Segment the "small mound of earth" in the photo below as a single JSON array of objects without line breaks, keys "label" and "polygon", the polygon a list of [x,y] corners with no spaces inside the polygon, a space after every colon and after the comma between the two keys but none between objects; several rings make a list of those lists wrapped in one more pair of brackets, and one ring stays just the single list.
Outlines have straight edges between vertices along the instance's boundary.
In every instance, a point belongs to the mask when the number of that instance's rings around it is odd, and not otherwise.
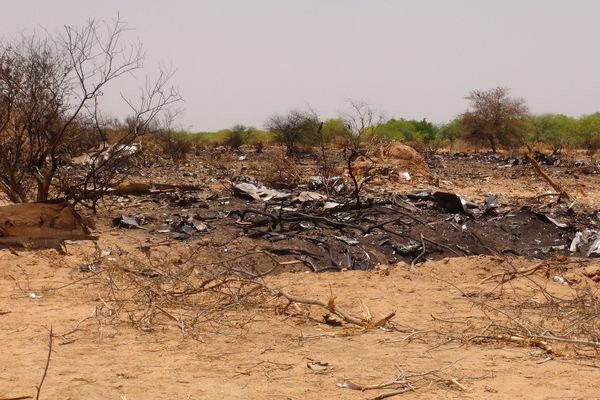
[{"label": "small mound of earth", "polygon": [[389,145],[381,147],[378,156],[372,157],[359,156],[353,163],[353,171],[360,179],[371,175],[384,180],[399,182],[407,182],[413,179],[413,177],[431,178],[431,172],[423,157],[413,148],[399,142],[394,142]]}]

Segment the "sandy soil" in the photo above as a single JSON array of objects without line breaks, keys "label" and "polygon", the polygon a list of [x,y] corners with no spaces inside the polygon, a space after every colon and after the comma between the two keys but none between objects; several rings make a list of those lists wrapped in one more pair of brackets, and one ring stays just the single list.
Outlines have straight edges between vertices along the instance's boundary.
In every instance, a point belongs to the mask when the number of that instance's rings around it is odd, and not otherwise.
[{"label": "sandy soil", "polygon": [[[215,326],[198,329],[198,337],[184,336],[174,325],[165,324],[148,333],[135,328],[123,320],[105,325],[93,316],[97,306],[103,302],[101,289],[77,269],[89,259],[95,248],[89,243],[66,244],[67,255],[59,255],[55,250],[21,251],[0,250],[0,399],[35,397],[36,385],[40,382],[48,353],[48,329],[54,329],[53,350],[40,398],[55,399],[319,399],[327,398],[356,399],[374,398],[390,390],[361,391],[338,387],[340,382],[347,381],[366,386],[389,381],[404,373],[414,383],[414,390],[397,397],[430,399],[447,398],[498,399],[513,398],[536,399],[600,399],[597,388],[600,358],[596,352],[554,343],[551,352],[532,343],[515,344],[504,340],[469,341],[463,339],[485,329],[485,316],[472,299],[490,299],[508,306],[521,297],[534,299],[539,288],[559,296],[574,296],[587,288],[596,292],[599,285],[582,272],[600,267],[597,259],[544,268],[534,275],[513,280],[498,292],[498,279],[482,280],[508,267],[497,257],[454,258],[424,263],[413,269],[402,263],[373,270],[323,273],[284,273],[267,278],[269,283],[301,296],[326,301],[333,292],[338,304],[360,316],[362,300],[376,319],[397,312],[390,325],[367,330],[347,324],[340,327],[323,324],[323,308],[300,306],[282,314],[280,307],[238,310],[230,317],[247,321],[242,328]],[[463,161],[450,161],[437,171],[441,187],[458,191],[474,200],[480,200],[489,192],[496,192],[505,202],[536,195],[548,189],[523,166],[498,169],[494,166],[469,164],[468,172]],[[99,247],[116,253],[121,249],[132,250],[151,239],[142,231],[125,232],[109,228],[109,218],[118,213],[118,206],[105,213],[99,224]],[[577,200],[594,209],[598,200],[595,176],[574,177],[556,168],[550,174],[574,191]],[[533,260],[515,259],[513,266],[525,269],[537,263]],[[406,189],[429,186],[425,180],[397,186]],[[307,366],[317,362],[328,363],[325,371],[315,371]],[[568,286],[554,280],[556,273],[566,278]]]},{"label": "sandy soil", "polygon": [[[175,328],[146,334],[125,325],[99,327],[92,317],[81,323],[77,331],[65,337],[60,336],[74,329],[80,321],[91,315],[98,301],[94,288],[73,280],[71,273],[79,261],[76,246],[70,246],[71,255],[55,265],[52,251],[16,256],[5,250],[1,252],[0,290],[3,294],[1,311],[0,398],[31,395],[43,372],[48,347],[48,329],[51,325],[56,336],[47,378],[42,389],[43,398],[67,399],[150,398],[318,399],[335,397],[353,399],[369,398],[385,391],[362,392],[339,388],[336,384],[346,379],[367,386],[391,380],[402,371],[417,373],[441,369],[444,377],[456,379],[466,390],[442,379],[415,389],[412,398],[592,398],[597,395],[598,360],[583,361],[570,353],[541,364],[543,358],[535,348],[498,342],[478,345],[445,342],[443,337],[418,333],[442,329],[440,323],[431,317],[453,318],[477,315],[470,302],[451,283],[464,291],[485,291],[494,286],[476,284],[497,268],[499,260],[489,257],[457,258],[428,263],[412,271],[403,265],[366,272],[283,274],[269,280],[274,284],[283,286],[300,296],[327,299],[331,287],[339,303],[359,313],[359,298],[368,305],[375,316],[382,316],[395,309],[394,330],[373,330],[364,332],[357,328],[328,326],[306,318],[277,315],[269,311],[254,311],[243,316],[253,320],[243,331],[224,328],[222,332],[206,332],[197,340],[182,337]],[[328,362],[327,372],[317,374],[306,366],[311,361]],[[30,293],[43,293],[42,299],[31,298]],[[561,290],[559,283],[546,283],[552,288]],[[532,262],[519,261],[523,267]],[[47,289],[70,285],[58,290]]]}]

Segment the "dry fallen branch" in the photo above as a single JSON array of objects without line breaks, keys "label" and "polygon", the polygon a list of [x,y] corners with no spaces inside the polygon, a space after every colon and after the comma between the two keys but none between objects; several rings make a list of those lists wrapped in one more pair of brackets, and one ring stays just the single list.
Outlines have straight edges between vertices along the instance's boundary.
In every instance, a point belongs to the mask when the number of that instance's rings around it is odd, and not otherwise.
[{"label": "dry fallen branch", "polygon": [[53,330],[51,325],[49,332],[48,347],[48,353],[44,370],[42,377],[39,384],[37,385],[36,386],[36,393],[35,400],[39,400],[41,392],[41,389],[47,375],[48,370],[52,353],[53,339]]},{"label": "dry fallen branch", "polygon": [[[213,327],[220,329],[226,327],[240,329],[253,320],[256,311],[279,308],[276,298],[287,299],[288,306],[302,304],[319,306],[346,323],[357,325],[365,329],[381,328],[395,316],[394,312],[378,320],[374,320],[368,307],[362,303],[363,316],[353,315],[336,304],[333,293],[327,302],[314,299],[307,299],[291,294],[287,290],[269,285],[264,280],[265,276],[282,266],[303,262],[298,260],[280,262],[267,252],[258,250],[220,261],[208,262],[193,252],[190,256],[175,255],[172,262],[165,262],[164,256],[154,259],[149,257],[137,258],[133,255],[127,255],[113,262],[101,265],[100,272],[91,275],[92,281],[100,285],[99,302],[94,316],[101,326],[126,322],[141,330],[151,331],[162,325],[173,325],[184,335],[195,335],[199,328]],[[254,267],[248,266],[248,256],[269,256],[274,266],[265,270],[261,263],[260,272],[254,272]],[[245,317],[240,317],[240,311],[244,311]]]},{"label": "dry fallen branch", "polygon": [[276,296],[286,298],[291,303],[311,305],[316,305],[325,308],[331,313],[339,316],[346,322],[370,329],[382,327],[386,324],[395,316],[395,311],[385,317],[373,323],[370,317],[370,312],[366,313],[366,318],[360,318],[352,315],[335,304],[335,297],[331,296],[328,302],[326,303],[320,300],[305,298],[293,295],[282,288],[278,288],[265,284],[261,284],[267,289]]},{"label": "dry fallen branch", "polygon": [[526,154],[527,159],[529,160],[534,168],[535,172],[541,177],[555,190],[559,193],[559,200],[564,198],[566,200],[571,200],[571,198],[565,190],[558,184],[553,181],[541,168],[539,164],[531,154],[531,147]]},{"label": "dry fallen branch", "polygon": [[20,400],[31,399],[34,397],[30,396],[19,396],[15,397],[4,397],[0,398],[0,400]]},{"label": "dry fallen branch", "polygon": [[490,280],[498,277],[502,277],[502,283],[507,282],[517,277],[530,275],[534,273],[539,269],[549,265],[549,261],[544,261],[537,263],[531,267],[525,269],[512,271],[505,271],[493,274],[479,281],[479,286],[486,282]]},{"label": "dry fallen branch", "polygon": [[453,363],[445,367],[420,373],[407,374],[397,367],[400,371],[399,375],[393,379],[384,383],[373,385],[363,385],[355,383],[349,380],[344,380],[336,384],[341,388],[359,391],[384,390],[389,390],[369,399],[371,400],[381,400],[403,394],[411,391],[416,392],[418,388],[424,386],[436,383],[449,387],[454,387],[461,391],[467,391],[464,385],[460,383],[456,377],[448,376],[443,372],[454,366],[457,363]]},{"label": "dry fallen branch", "polygon": [[[502,282],[491,292],[476,296],[468,295],[455,285],[447,282],[461,293],[462,297],[467,299],[483,313],[482,317],[470,317],[470,324],[463,324],[464,342],[477,342],[496,341],[513,343],[518,345],[538,347],[551,356],[559,356],[563,349],[573,348],[580,355],[584,355],[586,350],[596,355],[600,346],[600,327],[596,323],[600,315],[600,300],[596,292],[588,288],[581,290],[571,288],[572,295],[561,298],[551,293],[541,284],[528,277],[543,267],[566,264],[580,261],[567,260],[555,263],[542,262],[523,269],[518,269],[511,264],[514,271],[494,274],[483,279],[480,284],[502,275]],[[527,287],[511,284],[513,291],[510,297],[504,296],[504,289],[492,296],[492,294],[505,283],[513,280],[518,277],[524,277],[527,281]],[[486,324],[485,328],[474,335],[469,333],[477,327],[476,320]],[[438,322],[455,325],[455,321],[439,318],[435,318]],[[559,345],[561,350],[556,349]]]}]

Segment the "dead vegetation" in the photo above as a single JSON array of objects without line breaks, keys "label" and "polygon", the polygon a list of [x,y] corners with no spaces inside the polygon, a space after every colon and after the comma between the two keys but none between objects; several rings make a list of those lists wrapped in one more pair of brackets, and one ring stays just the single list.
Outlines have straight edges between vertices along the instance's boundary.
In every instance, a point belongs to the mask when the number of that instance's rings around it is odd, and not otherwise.
[{"label": "dead vegetation", "polygon": [[[315,306],[328,313],[324,316],[323,323],[335,322],[360,326],[363,330],[382,328],[395,316],[394,312],[378,319],[372,316],[367,306],[363,305],[361,317],[353,314],[338,306],[334,293],[330,293],[327,301],[300,297],[283,288],[269,284],[264,279],[274,271],[296,262],[278,262],[267,252],[259,251],[215,262],[208,263],[192,253],[186,256],[152,256],[149,249],[145,258],[134,258],[127,256],[109,261],[97,256],[89,265],[95,265],[91,272],[100,292],[95,314],[100,325],[115,324],[126,322],[143,331],[155,331],[170,325],[179,329],[182,335],[198,338],[201,332],[209,330],[219,331],[225,328],[243,330],[257,312],[293,313],[300,306]],[[260,273],[237,267],[235,261],[257,255],[263,255],[273,259],[275,266],[268,270]],[[239,319],[240,311],[245,311],[248,319]]]}]

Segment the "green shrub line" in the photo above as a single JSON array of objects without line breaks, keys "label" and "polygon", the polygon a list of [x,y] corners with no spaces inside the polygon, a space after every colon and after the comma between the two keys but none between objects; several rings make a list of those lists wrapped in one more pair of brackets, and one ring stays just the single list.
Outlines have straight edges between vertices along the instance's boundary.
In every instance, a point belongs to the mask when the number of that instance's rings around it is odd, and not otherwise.
[{"label": "green shrub line", "polygon": [[[575,118],[561,114],[546,114],[529,116],[520,133],[527,143],[544,145],[547,150],[559,153],[568,149],[586,149],[594,152],[600,148],[600,112]],[[367,137],[375,137],[388,141],[400,141],[422,148],[449,147],[466,141],[468,133],[461,124],[460,116],[446,123],[435,124],[425,119],[419,120],[399,118],[392,118],[379,125],[374,132],[367,132]],[[257,128],[238,125],[230,129],[224,129],[212,132],[166,131],[156,135],[168,136],[171,141],[188,143],[193,148],[224,146],[235,149],[241,145],[268,145],[277,143],[277,134]],[[329,144],[338,140],[342,141],[348,134],[344,121],[338,118],[323,120],[322,135],[307,132],[298,142],[304,146],[319,146],[322,142]],[[484,142],[481,146],[486,147]]]}]

